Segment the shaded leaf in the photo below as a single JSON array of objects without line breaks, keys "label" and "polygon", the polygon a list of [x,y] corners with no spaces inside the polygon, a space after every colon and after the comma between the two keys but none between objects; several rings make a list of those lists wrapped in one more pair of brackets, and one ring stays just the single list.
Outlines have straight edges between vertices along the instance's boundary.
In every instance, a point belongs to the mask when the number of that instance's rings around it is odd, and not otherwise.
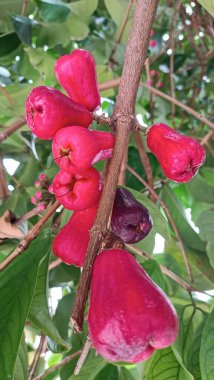
[{"label": "shaded leaf", "polygon": [[199,228],[199,235],[202,241],[214,241],[214,209],[210,209],[210,210],[203,211],[199,216],[196,223]]},{"label": "shaded leaf", "polygon": [[16,360],[14,376],[14,380],[27,380],[28,378],[28,356],[27,345],[26,345],[24,336],[23,334],[21,341],[18,352],[18,355]]},{"label": "shaded leaf", "polygon": [[46,21],[50,22],[54,22],[56,21],[61,22],[65,21],[65,20],[70,12],[69,8],[62,1],[58,0],[34,0],[40,12],[42,18]]},{"label": "shaded leaf", "polygon": [[214,307],[207,319],[203,332],[201,341],[200,356],[200,364],[202,379],[205,380],[212,380],[214,377],[214,363],[213,359],[214,351],[214,347],[213,343],[214,337]]},{"label": "shaded leaf", "polygon": [[0,372],[3,379],[13,378],[15,365],[18,353],[18,350],[20,342],[34,292],[40,263],[47,253],[50,246],[50,235],[43,231],[36,240],[32,242],[28,249],[20,255],[7,267],[0,274],[0,339],[1,343],[0,348]]}]

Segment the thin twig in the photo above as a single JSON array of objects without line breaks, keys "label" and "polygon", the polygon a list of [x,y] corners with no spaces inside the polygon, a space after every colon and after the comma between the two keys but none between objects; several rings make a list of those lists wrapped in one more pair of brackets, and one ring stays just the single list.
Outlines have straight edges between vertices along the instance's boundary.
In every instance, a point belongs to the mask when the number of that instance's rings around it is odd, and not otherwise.
[{"label": "thin twig", "polygon": [[168,218],[176,236],[183,258],[186,269],[187,272],[191,283],[192,281],[193,283],[193,278],[190,266],[184,246],[182,240],[175,223],[167,206],[163,201],[156,193],[148,184],[138,173],[129,166],[127,166],[127,168],[143,185],[152,193],[156,200],[157,200],[164,210]]},{"label": "thin twig", "polygon": [[51,270],[55,268],[61,264],[62,262],[62,260],[60,259],[58,259],[50,263],[48,269]]},{"label": "thin twig", "polygon": [[20,217],[16,219],[13,223],[13,225],[18,225],[26,221],[39,214],[41,214],[41,209],[38,207],[34,207],[33,209],[24,214]]},{"label": "thin twig", "polygon": [[[177,283],[183,288],[188,291],[193,292],[191,291],[195,291],[203,293],[205,293],[195,288],[179,277],[162,264],[159,264],[161,271]],[[138,254],[142,256],[143,256],[149,260],[152,259],[152,258],[139,248],[136,246],[131,244],[127,244],[126,247],[132,250]]]},{"label": "thin twig", "polygon": [[3,160],[2,153],[0,150],[0,199],[5,199],[9,196],[10,192],[8,188],[8,185],[5,171],[5,167],[3,165]]},{"label": "thin twig", "polygon": [[17,121],[13,123],[8,127],[4,129],[4,130],[0,132],[0,142],[1,142],[6,139],[12,134],[24,125],[26,124],[26,119],[24,117],[20,117]]},{"label": "thin twig", "polygon": [[38,235],[42,228],[49,219],[60,205],[60,204],[57,200],[53,205],[48,208],[46,214],[36,223],[25,237],[18,245],[14,251],[2,262],[0,264],[0,272],[4,270],[13,260],[25,250],[33,239]]},{"label": "thin twig", "polygon": [[[150,187],[153,188],[153,175],[152,170],[144,145],[141,134],[139,131],[133,131],[133,134],[134,140],[139,152],[141,162],[143,166],[147,179],[147,181]],[[155,199],[152,193],[150,191],[150,199],[154,202]]]},{"label": "thin twig", "polygon": [[213,137],[214,133],[214,131],[212,130],[210,131],[204,136],[200,142],[201,145],[206,145],[207,143],[210,139],[211,138]]},{"label": "thin twig", "polygon": [[39,362],[40,356],[43,351],[44,345],[45,343],[46,345],[46,335],[42,334],[41,336],[39,345],[35,353],[34,358],[29,370],[29,376],[28,380],[32,380],[38,364]]},{"label": "thin twig", "polygon": [[133,127],[134,113],[134,107],[142,69],[147,55],[150,33],[156,11],[158,0],[137,1],[127,44],[122,75],[117,98],[112,117],[112,130],[116,131],[116,135],[112,158],[109,163],[106,179],[98,209],[95,223],[90,232],[91,236],[78,288],[75,299],[71,320],[76,331],[81,331],[83,326],[85,304],[87,300],[91,279],[93,264],[102,239],[108,231],[108,224],[111,213],[116,190],[118,177],[124,154],[124,150],[128,144],[130,132]]},{"label": "thin twig", "polygon": [[21,13],[22,16],[24,16],[27,5],[28,0],[23,0],[22,8]]},{"label": "thin twig", "polygon": [[31,380],[39,380],[46,377],[50,374],[57,370],[63,366],[68,363],[77,356],[81,354],[81,350],[78,350],[78,351],[67,356],[63,359],[62,358],[61,362],[49,368],[44,372],[41,375],[37,376]]},{"label": "thin twig", "polygon": [[[214,129],[214,123],[207,119],[190,107],[182,103],[176,99],[174,99],[170,96],[142,82],[140,82],[140,86],[141,86],[152,92],[158,96],[159,96],[170,102],[174,102],[174,104],[185,110],[185,111],[193,116],[203,123],[207,125],[211,128]],[[105,90],[110,88],[114,88],[119,86],[121,78],[117,78],[104,83],[99,85],[99,89],[100,91]]]},{"label": "thin twig", "polygon": [[15,103],[11,96],[10,95],[5,88],[0,85],[0,90],[4,96],[5,96],[12,107],[15,107]]},{"label": "thin twig", "polygon": [[84,345],[83,349],[79,358],[77,362],[76,366],[74,370],[74,374],[77,375],[78,375],[87,357],[89,351],[91,347],[91,341],[89,336],[87,336],[87,339]]},{"label": "thin twig", "polygon": [[91,114],[94,121],[95,121],[99,124],[105,124],[109,126],[111,126],[111,121],[109,117],[105,116],[105,114],[99,115],[96,114],[96,112],[92,112]]}]

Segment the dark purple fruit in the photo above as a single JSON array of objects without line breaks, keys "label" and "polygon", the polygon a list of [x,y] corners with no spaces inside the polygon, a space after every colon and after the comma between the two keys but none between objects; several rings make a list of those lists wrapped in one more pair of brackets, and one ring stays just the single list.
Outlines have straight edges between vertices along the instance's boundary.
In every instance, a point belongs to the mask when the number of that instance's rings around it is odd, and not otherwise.
[{"label": "dark purple fruit", "polygon": [[127,190],[122,188],[117,188],[116,192],[113,209],[111,223],[111,227],[113,232],[126,243],[134,243],[138,242],[146,237],[149,233],[152,227],[152,219],[147,208],[140,203],[136,200],[132,193]]}]

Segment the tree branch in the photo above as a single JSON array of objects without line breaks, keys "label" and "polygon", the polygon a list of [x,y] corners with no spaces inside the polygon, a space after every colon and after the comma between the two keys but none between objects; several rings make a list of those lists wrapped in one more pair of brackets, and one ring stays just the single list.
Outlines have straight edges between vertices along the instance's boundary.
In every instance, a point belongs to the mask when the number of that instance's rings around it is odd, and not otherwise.
[{"label": "tree branch", "polygon": [[57,200],[53,205],[49,207],[45,215],[33,226],[29,232],[25,237],[18,245],[14,251],[2,262],[0,264],[0,272],[4,270],[15,258],[25,250],[33,239],[38,235],[42,228],[49,219],[60,205],[60,204]]},{"label": "tree branch", "polygon": [[21,127],[26,124],[26,119],[24,117],[20,117],[17,121],[13,123],[8,127],[4,129],[4,130],[0,132],[0,142],[1,142],[6,139],[12,134],[16,131]]},{"label": "tree branch", "polygon": [[[207,125],[211,128],[214,129],[214,123],[207,119],[190,107],[184,104],[176,99],[174,99],[170,96],[140,81],[140,85],[156,95],[161,97],[170,102],[172,102],[196,118],[200,121]],[[114,88],[119,86],[121,78],[117,78],[104,83],[99,85],[99,89],[100,91],[105,90],[110,88]]]},{"label": "tree branch", "polygon": [[142,68],[146,59],[151,27],[154,19],[158,0],[139,0],[136,5],[133,20],[127,44],[121,81],[117,98],[113,114],[111,119],[116,133],[115,145],[112,158],[109,163],[105,185],[103,190],[94,225],[91,230],[91,236],[77,292],[75,299],[71,320],[76,331],[82,331],[84,313],[84,308],[88,295],[91,279],[93,262],[99,249],[102,237],[107,233],[107,228],[112,208],[119,174],[124,154],[124,150],[128,143],[130,132],[133,126],[134,110],[135,101]]}]

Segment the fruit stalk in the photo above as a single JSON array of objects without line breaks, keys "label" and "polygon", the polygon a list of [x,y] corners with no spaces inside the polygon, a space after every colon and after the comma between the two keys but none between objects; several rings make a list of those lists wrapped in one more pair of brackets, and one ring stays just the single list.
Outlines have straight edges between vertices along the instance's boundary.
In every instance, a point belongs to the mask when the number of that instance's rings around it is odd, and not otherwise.
[{"label": "fruit stalk", "polygon": [[147,56],[147,50],[149,42],[150,32],[156,11],[158,0],[145,0],[143,1],[138,1],[135,7],[135,11],[129,36],[124,61],[124,65],[118,94],[114,110],[111,121],[115,131],[116,139],[112,158],[109,165],[105,185],[102,194],[95,223],[91,230],[91,237],[75,300],[71,320],[76,331],[82,331],[85,304],[87,300],[91,279],[92,271],[92,267],[102,239],[106,235],[109,218],[111,214],[119,173],[123,158],[124,152],[129,140],[129,136],[134,122],[134,106],[142,69]]}]

